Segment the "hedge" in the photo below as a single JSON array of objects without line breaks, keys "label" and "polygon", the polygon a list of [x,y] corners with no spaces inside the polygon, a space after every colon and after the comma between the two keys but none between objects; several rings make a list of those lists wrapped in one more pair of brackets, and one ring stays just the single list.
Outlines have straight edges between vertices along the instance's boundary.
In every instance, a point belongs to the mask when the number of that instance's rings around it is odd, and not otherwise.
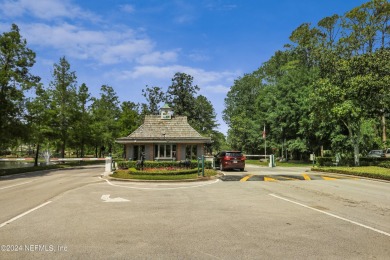
[{"label": "hedge", "polygon": [[373,178],[377,179],[390,180],[390,171],[386,169],[379,167],[375,166],[371,166],[369,167],[335,167],[317,168],[313,168],[310,170],[315,171],[326,172],[335,173],[346,174],[365,177]]},{"label": "hedge", "polygon": [[[182,163],[184,162],[176,161],[145,161],[144,164],[144,168],[167,168],[169,167],[182,168],[186,169],[187,168],[193,169],[198,168],[198,162],[196,161],[190,161],[189,167],[184,167],[186,166]],[[137,168],[137,162],[135,161],[116,161],[119,169],[124,169]],[[205,161],[205,168],[207,169],[211,169],[212,167],[212,162],[210,161]]]},{"label": "hedge", "polygon": [[386,168],[390,168],[390,161],[385,161],[387,162],[383,162],[377,165],[380,167]]},{"label": "hedge", "polygon": [[198,172],[198,170],[196,169],[187,169],[169,170],[163,170],[149,171],[137,170],[134,168],[129,168],[128,171],[129,174],[136,175],[180,175],[193,174]]},{"label": "hedge", "polygon": [[[390,159],[389,158],[385,158],[361,157],[360,159],[359,157],[360,166],[378,166],[382,163],[390,163]],[[316,159],[318,167],[319,166],[336,166],[336,161],[334,157],[317,157]],[[354,166],[354,158],[341,158],[337,164],[337,166]]]}]

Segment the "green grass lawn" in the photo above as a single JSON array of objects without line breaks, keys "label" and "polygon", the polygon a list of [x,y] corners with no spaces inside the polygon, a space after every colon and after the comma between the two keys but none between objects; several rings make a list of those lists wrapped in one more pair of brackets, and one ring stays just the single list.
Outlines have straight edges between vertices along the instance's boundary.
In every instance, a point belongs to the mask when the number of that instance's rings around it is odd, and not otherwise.
[{"label": "green grass lawn", "polygon": [[327,172],[345,174],[360,176],[365,177],[373,178],[377,179],[390,180],[390,169],[381,167],[373,166],[363,166],[359,167],[316,167],[311,169],[314,171]]}]

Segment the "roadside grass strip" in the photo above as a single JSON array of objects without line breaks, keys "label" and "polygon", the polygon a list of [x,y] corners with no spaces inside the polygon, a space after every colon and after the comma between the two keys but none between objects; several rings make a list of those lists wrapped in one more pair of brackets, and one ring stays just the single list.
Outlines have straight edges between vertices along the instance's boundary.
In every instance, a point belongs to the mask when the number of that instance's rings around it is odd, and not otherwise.
[{"label": "roadside grass strip", "polygon": [[390,181],[390,169],[382,167],[374,166],[362,166],[360,167],[315,167],[311,169],[312,171],[323,172],[331,173],[344,174],[370,178],[386,180]]}]

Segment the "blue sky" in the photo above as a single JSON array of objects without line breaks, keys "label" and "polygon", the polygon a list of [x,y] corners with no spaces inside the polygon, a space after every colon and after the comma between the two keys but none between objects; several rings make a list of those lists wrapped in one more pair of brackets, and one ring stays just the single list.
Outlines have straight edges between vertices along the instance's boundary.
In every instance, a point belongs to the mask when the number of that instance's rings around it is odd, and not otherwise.
[{"label": "blue sky", "polygon": [[147,86],[158,86],[166,90],[175,72],[182,72],[192,75],[195,83],[200,87],[199,93],[207,97],[212,103],[216,111],[221,133],[227,133],[227,127],[222,120],[222,112],[224,108],[224,98],[236,79],[246,73],[250,73],[255,70],[285,44],[289,42],[288,38],[293,30],[306,21],[315,25],[322,18],[335,14],[342,14],[367,1],[355,0],[344,1],[296,0],[196,0],[135,0],[131,1],[121,0],[0,0],[0,33],[9,31],[12,23],[16,23],[19,27],[22,35],[28,41],[28,47],[38,54],[33,73],[41,77],[44,84],[48,85],[52,77],[53,64],[58,62],[61,56],[65,56],[76,73],[78,84],[86,83],[93,96],[98,96],[100,87],[104,84],[112,86],[122,101],[145,102],[141,91]]}]

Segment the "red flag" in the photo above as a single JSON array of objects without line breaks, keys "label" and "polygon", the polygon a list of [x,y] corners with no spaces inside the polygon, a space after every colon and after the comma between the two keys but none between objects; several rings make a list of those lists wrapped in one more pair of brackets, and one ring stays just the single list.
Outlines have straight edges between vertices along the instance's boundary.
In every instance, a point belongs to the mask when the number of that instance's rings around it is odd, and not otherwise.
[{"label": "red flag", "polygon": [[266,131],[265,126],[264,124],[264,129],[262,133],[263,139],[266,139]]}]

